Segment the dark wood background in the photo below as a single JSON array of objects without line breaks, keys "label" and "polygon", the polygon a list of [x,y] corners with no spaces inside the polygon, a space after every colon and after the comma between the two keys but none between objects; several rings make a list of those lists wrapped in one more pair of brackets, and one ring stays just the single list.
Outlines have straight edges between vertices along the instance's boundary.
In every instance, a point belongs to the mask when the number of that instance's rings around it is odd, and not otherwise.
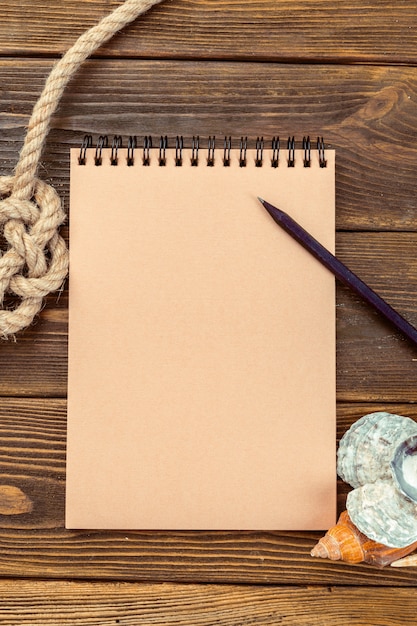
[{"label": "dark wood background", "polygon": [[[84,65],[67,90],[53,121],[39,174],[57,188],[68,210],[69,147],[79,145],[84,133],[136,135],[191,135],[282,136],[324,135],[326,144],[337,150],[337,255],[417,326],[417,71],[417,3],[409,1],[359,0],[166,0],[117,36]],[[308,554],[321,533],[291,532],[82,532],[64,530],[67,347],[67,290],[50,296],[34,325],[11,341],[0,343],[0,484],[19,488],[31,502],[31,512],[16,498],[0,504],[0,624],[93,624],[276,625],[380,625],[415,623],[417,569],[376,568],[312,559]],[[45,0],[3,0],[0,15],[0,173],[10,175],[16,162],[30,113],[55,60],[88,28],[120,3],[108,0],[62,0],[58,4]],[[381,409],[417,418],[417,351],[355,296],[340,286],[337,290],[337,393],[338,437],[363,414]],[[344,509],[347,487],[339,484],[339,511]]]}]

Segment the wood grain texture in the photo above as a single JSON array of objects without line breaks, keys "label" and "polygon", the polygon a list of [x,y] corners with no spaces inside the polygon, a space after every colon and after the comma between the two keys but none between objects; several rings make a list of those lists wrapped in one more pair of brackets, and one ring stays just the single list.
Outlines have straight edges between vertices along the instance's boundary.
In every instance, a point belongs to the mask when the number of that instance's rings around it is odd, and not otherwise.
[{"label": "wood grain texture", "polygon": [[[415,401],[417,384],[417,350],[375,311],[345,287],[339,285],[337,292],[337,392],[338,400]],[[417,326],[416,306],[417,293],[415,289],[417,274],[417,258],[415,253],[417,242],[413,234],[407,242],[405,234],[341,233],[337,238],[336,255],[415,326]],[[393,297],[393,291],[397,291],[398,299]]]},{"label": "wood grain texture", "polygon": [[[417,17],[414,4],[406,0],[391,1],[375,0],[365,3],[360,0],[344,0],[336,3],[329,0],[314,1],[306,0],[262,0],[238,2],[231,0],[166,0],[124,31],[99,51],[101,55],[160,58],[215,58],[316,61],[378,63],[415,63],[417,56]],[[0,55],[59,55],[67,49],[83,31],[92,26],[120,3],[113,0],[65,0],[55,5],[45,0],[3,0],[0,21]]]},{"label": "wood grain texture", "polygon": [[19,488],[11,485],[0,485],[0,515],[17,515],[29,513],[33,510],[33,504],[29,497]]},{"label": "wood grain texture", "polygon": [[[193,134],[257,138],[324,135],[327,145],[337,149],[337,254],[413,323],[417,324],[416,214],[417,114],[417,15],[414,2],[378,0],[282,0],[166,0],[99,50],[95,59],[87,62],[71,83],[53,119],[39,175],[56,186],[68,211],[68,151],[87,131],[94,134],[183,135],[188,143]],[[0,492],[7,496],[0,517],[0,622],[8,626],[62,624],[223,624],[227,626],[293,624],[309,626],[389,626],[416,622],[416,571],[327,562],[308,556],[321,533],[233,532],[85,532],[64,530],[68,291],[50,296],[34,326],[18,336],[16,342],[0,342]],[[120,0],[63,0],[57,4],[44,0],[3,0],[0,15],[0,174],[12,173],[31,112],[53,63],[83,31],[120,4]],[[417,418],[416,351],[355,296],[340,286],[337,291],[337,440],[360,416],[379,409]],[[343,510],[349,487],[338,481],[338,510]],[[97,579],[94,583],[67,580]]]},{"label": "wood grain texture", "polygon": [[68,309],[55,308],[56,296],[49,296],[46,307],[34,321],[33,325],[19,334],[15,341],[11,339],[7,341],[2,340],[0,344],[0,366],[2,373],[0,380],[0,395],[52,397],[66,396],[67,374],[68,326]]},{"label": "wood grain texture", "polygon": [[[317,532],[271,532],[117,531],[65,531],[64,526],[66,411],[65,400],[51,399],[1,398],[0,403],[0,482],[21,489],[33,503],[33,511],[18,515],[0,515],[0,577],[86,578],[120,580],[270,584],[335,584],[416,586],[415,570],[387,568],[380,570],[367,565],[350,566],[346,564],[310,558],[309,552],[322,534]],[[404,415],[417,420],[417,404],[340,403],[338,407],[338,439],[355,420],[369,412],[384,410]],[[348,486],[339,481],[338,498],[338,512],[344,509]]]},{"label": "wood grain texture", "polygon": [[2,600],[0,608],[0,623],[9,626],[50,626],[58,624],[62,626],[113,626],[119,625],[146,626],[166,626],[171,623],[180,626],[220,624],[226,626],[333,626],[337,623],[341,626],[401,626],[414,623],[417,601],[413,589],[374,589],[371,602],[368,590],[360,587],[292,587],[221,585],[137,584],[129,583],[85,583],[56,581],[4,580],[0,582],[0,593]]},{"label": "wood grain texture", "polygon": [[[162,134],[168,134],[171,140],[181,133],[189,144],[193,135],[223,137],[230,134],[238,141],[242,135],[248,135],[252,143],[258,135],[269,139],[279,134],[284,149],[288,135],[295,135],[299,142],[306,133],[314,139],[323,134],[328,145],[336,149],[337,211],[337,228],[345,230],[416,230],[417,195],[415,191],[415,173],[417,162],[417,79],[414,69],[402,67],[369,67],[326,65],[288,65],[256,63],[97,60],[87,62],[69,86],[54,118],[39,174],[55,185],[68,209],[68,148],[80,144],[85,133],[108,134],[137,135],[140,143],[146,133],[158,138]],[[0,116],[0,160],[4,174],[12,172],[21,146],[32,107],[42,89],[43,83],[52,66],[50,61],[0,60],[0,94],[2,105]]]}]

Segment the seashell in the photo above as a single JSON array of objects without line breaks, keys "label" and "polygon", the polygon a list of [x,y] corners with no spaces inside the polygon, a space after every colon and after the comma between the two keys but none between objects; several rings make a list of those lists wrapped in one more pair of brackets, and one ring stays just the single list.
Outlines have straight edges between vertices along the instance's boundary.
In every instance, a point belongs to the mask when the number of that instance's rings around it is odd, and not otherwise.
[{"label": "seashell", "polygon": [[341,478],[355,488],[380,479],[391,479],[391,468],[390,463],[396,449],[403,440],[417,433],[417,424],[410,418],[384,412],[376,412],[364,416],[354,423],[341,439],[338,451],[337,472]]},{"label": "seashell", "polygon": [[417,435],[413,435],[401,443],[397,448],[391,463],[392,474],[395,482],[403,494],[414,502],[417,502]]},{"label": "seashell", "polygon": [[391,563],[392,568],[393,567],[413,567],[417,566],[417,554],[412,554],[410,555],[395,561]]},{"label": "seashell", "polygon": [[349,563],[358,563],[364,560],[364,552],[362,546],[367,539],[352,523],[347,512],[345,510],[340,516],[336,525],[329,529],[324,537],[321,538],[311,552],[311,556],[333,560],[342,560]]},{"label": "seashell", "polygon": [[327,531],[325,536],[321,538],[311,552],[312,557],[328,558],[331,560],[341,560],[348,563],[353,564],[364,562],[381,567],[391,564],[393,561],[397,561],[417,548],[417,543],[411,545],[400,549],[392,548],[371,540],[358,530],[351,520],[347,511],[344,511],[340,516],[336,525]]},{"label": "seashell", "polygon": [[347,497],[347,508],[350,518],[354,524],[361,532],[371,539],[390,547],[403,548],[417,541],[417,503],[413,502],[398,489],[392,480],[388,481],[379,480],[374,483],[364,485],[350,492]]},{"label": "seashell", "polygon": [[395,548],[384,545],[369,539],[368,540],[363,547],[365,555],[364,561],[369,564],[381,567],[392,564],[394,562],[399,562],[417,548],[417,541],[411,544],[402,548]]}]

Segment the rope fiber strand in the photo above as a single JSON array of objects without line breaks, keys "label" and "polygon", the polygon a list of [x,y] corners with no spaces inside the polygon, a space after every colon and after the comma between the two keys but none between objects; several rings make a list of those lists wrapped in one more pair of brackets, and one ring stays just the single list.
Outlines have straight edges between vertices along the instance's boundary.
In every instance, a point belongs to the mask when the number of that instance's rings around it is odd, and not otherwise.
[{"label": "rope fiber strand", "polygon": [[[60,288],[68,273],[68,252],[64,241],[57,231],[66,218],[60,200],[55,190],[36,176],[44,144],[49,131],[50,121],[58,105],[66,86],[81,65],[92,53],[121,29],[162,0],[127,0],[96,25],[84,33],[56,64],[47,79],[42,93],[34,107],[18,162],[13,176],[0,176],[0,229],[7,248],[0,252],[0,335],[6,339],[30,325],[42,306],[43,299],[47,294]],[[14,308],[5,305],[5,297],[8,293],[18,297]]]}]

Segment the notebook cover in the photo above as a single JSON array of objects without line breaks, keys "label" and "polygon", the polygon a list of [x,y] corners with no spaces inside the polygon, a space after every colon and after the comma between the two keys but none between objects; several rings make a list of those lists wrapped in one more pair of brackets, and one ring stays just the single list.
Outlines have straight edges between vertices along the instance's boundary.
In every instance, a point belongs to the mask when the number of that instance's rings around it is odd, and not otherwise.
[{"label": "notebook cover", "polygon": [[262,167],[254,167],[254,154],[248,152],[248,167],[239,167],[238,152],[233,150],[230,167],[224,167],[219,154],[213,167],[188,165],[190,156],[185,150],[183,167],[175,167],[173,154],[168,153],[166,167],[158,167],[156,156],[146,168],[140,159],[130,168],[121,156],[118,167],[110,166],[110,150],[103,150],[103,166],[96,166],[90,149],[85,167],[78,164],[79,149],[71,151],[70,230],[70,296],[66,528],[107,529],[324,529],[334,524],[336,511],[335,426],[335,278],[275,224],[257,199],[258,195],[289,213],[328,248],[334,250],[334,152],[326,151],[327,168],[320,168],[317,155],[312,153],[311,168],[302,167],[302,151],[296,151],[296,168],[287,167],[284,158],[277,169],[266,160]]}]

